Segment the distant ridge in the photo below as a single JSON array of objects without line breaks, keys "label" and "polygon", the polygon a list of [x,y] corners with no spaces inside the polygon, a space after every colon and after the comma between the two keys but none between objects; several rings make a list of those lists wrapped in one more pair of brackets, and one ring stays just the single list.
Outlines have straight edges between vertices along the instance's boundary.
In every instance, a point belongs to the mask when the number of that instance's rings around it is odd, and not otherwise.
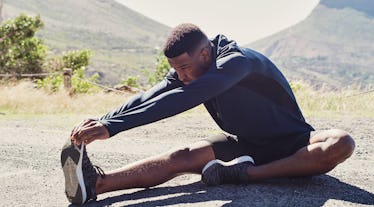
[{"label": "distant ridge", "polygon": [[374,4],[372,0],[321,0],[320,3],[320,4],[325,6],[329,8],[337,9],[341,9],[350,8],[358,11],[364,13],[369,16],[374,16]]},{"label": "distant ridge", "polygon": [[170,28],[144,16],[113,0],[5,0],[5,4],[3,10],[3,16],[6,18],[14,17],[21,12],[32,15],[40,14],[45,24],[45,29],[38,34],[44,38],[46,43],[54,53],[61,53],[62,51],[88,48],[95,51],[92,65],[89,69],[90,73],[97,71],[103,76],[103,81],[107,83],[116,83],[122,78],[140,72],[134,69],[153,67],[156,58],[157,48],[161,47],[166,36]]},{"label": "distant ridge", "polygon": [[261,52],[270,57],[285,73],[288,79],[303,79],[317,86],[322,84],[335,88],[345,87],[352,84],[374,85],[374,1],[370,0],[322,0],[307,18],[296,25],[263,39],[250,44],[248,46]]}]

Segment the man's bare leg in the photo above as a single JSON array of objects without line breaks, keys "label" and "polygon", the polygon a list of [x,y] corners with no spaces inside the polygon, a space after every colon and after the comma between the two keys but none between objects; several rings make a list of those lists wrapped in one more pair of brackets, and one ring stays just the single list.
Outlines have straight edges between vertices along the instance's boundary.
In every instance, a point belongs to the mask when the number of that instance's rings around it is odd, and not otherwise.
[{"label": "man's bare leg", "polygon": [[99,194],[112,191],[133,188],[142,188],[154,186],[165,182],[183,173],[200,173],[205,164],[211,160],[215,159],[213,150],[209,142],[205,141],[202,141],[195,144],[190,147],[178,150],[162,155],[139,161],[124,167],[108,173],[104,178],[99,177],[96,183],[96,193]]},{"label": "man's bare leg", "polygon": [[[140,161],[109,173],[104,179],[98,178],[96,186],[96,193],[99,194],[106,192],[124,189],[135,188],[141,187],[141,188],[154,186],[165,182],[182,173],[200,173],[205,164],[211,160],[215,159],[213,150],[209,142],[204,141],[196,144],[191,147],[179,150],[159,156]],[[314,135],[310,140],[310,145],[302,148],[293,155],[264,165],[250,167],[248,170],[249,179],[253,181],[271,178],[314,175],[325,173],[333,169],[337,165],[349,157],[353,152],[355,145],[353,139],[345,132],[341,130],[327,130]]]},{"label": "man's bare leg", "polygon": [[355,145],[353,139],[349,136],[347,132],[336,129],[323,131],[310,138],[310,144],[307,146],[300,149],[296,153],[289,157],[263,165],[250,167],[248,170],[249,179],[253,181],[257,180],[261,180],[269,178],[316,175],[325,173],[331,170],[337,165],[350,157],[353,152]]}]

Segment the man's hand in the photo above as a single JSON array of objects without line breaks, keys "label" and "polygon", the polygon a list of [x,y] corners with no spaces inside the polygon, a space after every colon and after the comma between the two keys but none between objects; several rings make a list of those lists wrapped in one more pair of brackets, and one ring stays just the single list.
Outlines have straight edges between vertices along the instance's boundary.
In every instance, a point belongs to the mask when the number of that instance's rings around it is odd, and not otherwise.
[{"label": "man's hand", "polygon": [[105,126],[104,126],[99,122],[95,120],[91,119],[87,119],[87,120],[82,121],[79,125],[74,128],[72,132],[70,137],[74,142],[76,145],[80,145],[83,141],[86,145],[94,141],[99,139],[101,140],[109,138],[110,135]]}]

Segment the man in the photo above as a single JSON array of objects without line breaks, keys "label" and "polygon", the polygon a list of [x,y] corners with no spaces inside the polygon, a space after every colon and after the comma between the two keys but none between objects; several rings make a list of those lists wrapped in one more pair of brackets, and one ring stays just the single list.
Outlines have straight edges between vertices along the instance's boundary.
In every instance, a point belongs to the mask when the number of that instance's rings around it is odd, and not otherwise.
[{"label": "man", "polygon": [[[83,122],[72,131],[71,137],[63,148],[61,158],[65,179],[66,194],[70,202],[80,204],[96,199],[97,194],[123,189],[149,187],[163,183],[182,173],[201,173],[203,182],[208,185],[216,185],[228,183],[248,183],[269,178],[314,175],[328,172],[351,155],[355,145],[353,140],[346,132],[337,129],[322,131],[311,136],[311,131],[315,130],[305,121],[287,81],[274,64],[264,56],[252,50],[240,47],[233,41],[229,41],[224,35],[218,35],[211,42],[199,28],[191,24],[181,24],[172,30],[166,42],[163,50],[172,68],[161,82],[146,92],[135,96],[126,104],[98,119],[90,119]],[[100,168],[92,165],[84,146],[96,140],[107,139],[122,131],[163,119],[192,108],[203,103],[212,117],[225,133],[213,137],[169,153],[143,160],[129,166],[105,174]]]}]

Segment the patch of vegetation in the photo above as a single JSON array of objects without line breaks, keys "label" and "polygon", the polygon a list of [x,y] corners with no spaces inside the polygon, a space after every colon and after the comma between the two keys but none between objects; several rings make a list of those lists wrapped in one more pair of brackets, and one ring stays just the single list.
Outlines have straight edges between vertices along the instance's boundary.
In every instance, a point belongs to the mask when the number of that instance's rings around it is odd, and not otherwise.
[{"label": "patch of vegetation", "polygon": [[70,51],[66,53],[61,57],[56,57],[52,59],[50,65],[53,63],[57,63],[53,65],[55,65],[54,71],[60,72],[55,75],[50,76],[44,79],[37,80],[37,84],[38,88],[42,88],[49,92],[56,92],[63,88],[63,78],[61,72],[63,68],[68,68],[72,69],[72,87],[70,91],[71,94],[80,93],[92,93],[99,92],[100,88],[96,85],[99,79],[99,74],[96,73],[90,77],[86,77],[84,72],[85,68],[89,63],[90,56],[92,55],[92,52],[88,50],[83,50],[81,51]]},{"label": "patch of vegetation", "polygon": [[149,70],[145,70],[144,72],[148,78],[148,84],[152,85],[151,86],[156,84],[157,83],[162,80],[169,71],[171,67],[168,62],[166,56],[161,52],[160,52],[157,58],[156,66],[154,71],[152,72]]},{"label": "patch of vegetation", "polygon": [[139,82],[139,78],[141,77],[137,76],[130,76],[126,79],[124,79],[119,83],[122,84],[123,84],[129,87],[139,88],[140,87]]},{"label": "patch of vegetation", "polygon": [[37,80],[38,88],[43,88],[50,92],[57,92],[62,86],[63,80],[61,72],[63,68],[68,68],[72,69],[72,88],[71,93],[89,93],[99,91],[99,88],[94,84],[98,82],[99,76],[97,73],[87,79],[84,73],[85,67],[89,64],[89,60],[92,55],[92,51],[88,50],[74,51],[69,51],[58,57],[56,57],[46,60],[47,47],[43,44],[43,40],[35,36],[36,32],[43,27],[44,24],[41,20],[39,15],[34,18],[21,14],[12,20],[8,20],[4,23],[0,25],[0,73],[22,74],[27,73],[55,72],[56,75],[49,76],[44,79]]},{"label": "patch of vegetation", "polygon": [[42,40],[37,38],[35,34],[39,29],[43,28],[44,25],[39,16],[34,18],[21,14],[13,20],[8,20],[4,23],[0,25],[0,73],[13,73],[17,74],[26,73],[39,73],[43,71],[43,65],[46,55],[47,49]]},{"label": "patch of vegetation", "polygon": [[66,1],[62,0],[44,1],[35,0],[19,1],[15,1],[10,0],[4,2],[5,18],[13,18],[21,12],[33,15],[40,14],[45,25],[44,29],[38,32],[38,37],[43,38],[45,43],[51,49],[49,54],[58,55],[69,50],[81,50],[88,48],[96,53],[91,58],[90,64],[85,70],[86,75],[97,72],[106,74],[99,79],[101,83],[113,85],[130,76],[141,75],[140,69],[149,68],[153,67],[157,53],[157,49],[161,46],[170,28],[164,25],[147,18],[115,1],[98,1],[92,2],[88,0],[79,1]]}]

